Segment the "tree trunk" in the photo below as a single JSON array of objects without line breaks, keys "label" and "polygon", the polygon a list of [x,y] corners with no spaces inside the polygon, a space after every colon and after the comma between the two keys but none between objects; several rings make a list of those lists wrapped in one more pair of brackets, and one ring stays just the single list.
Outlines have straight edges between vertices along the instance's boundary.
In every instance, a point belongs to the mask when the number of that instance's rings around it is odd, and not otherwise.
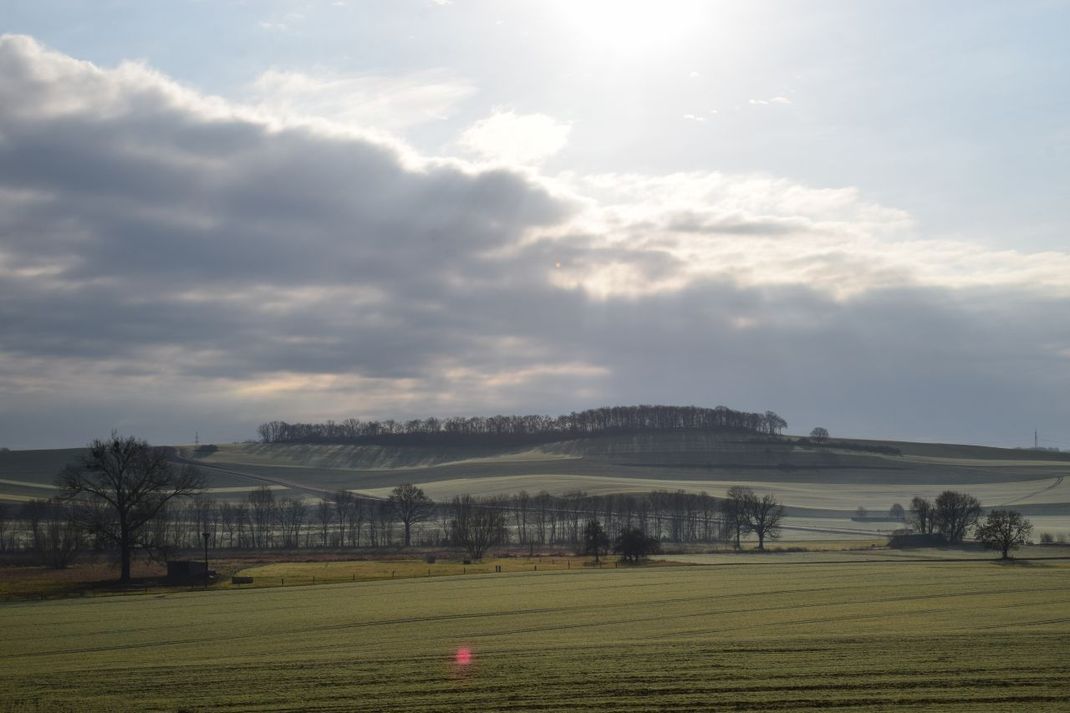
[{"label": "tree trunk", "polygon": [[131,578],[131,551],[129,539],[129,535],[124,532],[120,539],[121,573],[120,582],[125,584],[129,582]]},{"label": "tree trunk", "polygon": [[409,547],[411,543],[410,533],[411,531],[411,522],[405,521],[404,524],[404,546]]}]

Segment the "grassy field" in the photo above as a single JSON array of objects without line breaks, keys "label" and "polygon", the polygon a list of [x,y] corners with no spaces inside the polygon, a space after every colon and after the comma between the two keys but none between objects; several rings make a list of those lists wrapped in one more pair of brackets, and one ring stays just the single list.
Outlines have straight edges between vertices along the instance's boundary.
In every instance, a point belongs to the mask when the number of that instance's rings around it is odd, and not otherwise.
[{"label": "grassy field", "polygon": [[[7,711],[484,710],[661,710],[1066,711],[1070,691],[1064,665],[1070,652],[1070,567],[1065,561],[1007,565],[986,561],[663,567],[476,575],[283,588],[0,605],[4,645],[0,652],[0,709]],[[471,652],[468,664],[457,663],[461,648]]]},{"label": "grassy field", "polygon": [[[243,568],[235,574],[253,578],[256,586],[288,585],[409,578],[418,578],[499,573],[505,574],[562,571],[595,566],[585,558],[576,556],[488,558],[468,565],[459,560],[438,560],[432,564],[418,559],[387,559],[309,562],[279,562]],[[611,560],[602,561],[602,567],[614,568],[615,563]]]}]

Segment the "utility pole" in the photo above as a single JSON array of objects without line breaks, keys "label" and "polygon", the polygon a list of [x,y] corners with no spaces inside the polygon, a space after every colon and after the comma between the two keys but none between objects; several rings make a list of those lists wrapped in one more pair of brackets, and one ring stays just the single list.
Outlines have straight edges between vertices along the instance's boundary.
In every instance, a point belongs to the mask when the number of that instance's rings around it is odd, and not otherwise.
[{"label": "utility pole", "polygon": [[1035,430],[1034,435],[1034,448],[1035,450],[1039,448],[1038,430]]}]

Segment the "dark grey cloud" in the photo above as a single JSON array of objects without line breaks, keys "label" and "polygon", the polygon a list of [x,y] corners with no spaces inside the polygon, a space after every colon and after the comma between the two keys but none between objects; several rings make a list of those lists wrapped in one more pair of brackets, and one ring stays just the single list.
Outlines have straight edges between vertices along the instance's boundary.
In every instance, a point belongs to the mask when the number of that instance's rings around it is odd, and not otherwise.
[{"label": "dark grey cloud", "polygon": [[699,191],[693,206],[665,205],[677,184],[693,190],[698,179],[621,179],[627,198],[592,206],[525,173],[421,158],[387,141],[328,125],[280,125],[174,85],[141,66],[102,70],[48,51],[25,37],[0,39],[0,325],[0,446],[74,445],[117,427],[161,441],[189,439],[194,429],[219,440],[248,437],[259,420],[525,411],[561,412],[605,403],[670,402],[778,410],[802,431],[820,422],[840,433],[1011,442],[1036,421],[1067,426],[1070,407],[1051,396],[1070,385],[1070,301],[1066,292],[1029,290],[1029,275],[1049,280],[1051,261],[1018,260],[1016,282],[1002,287],[924,279],[926,264],[904,268],[903,249],[854,240],[886,216],[845,194],[742,184],[729,196]]}]

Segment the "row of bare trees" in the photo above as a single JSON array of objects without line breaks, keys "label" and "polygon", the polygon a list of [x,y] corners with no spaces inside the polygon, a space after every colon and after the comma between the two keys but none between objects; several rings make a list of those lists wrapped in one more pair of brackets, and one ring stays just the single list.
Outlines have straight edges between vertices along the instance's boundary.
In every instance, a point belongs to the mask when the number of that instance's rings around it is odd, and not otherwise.
[{"label": "row of bare trees", "polygon": [[914,497],[911,502],[910,523],[919,534],[939,537],[950,544],[960,544],[971,531],[975,539],[989,548],[999,550],[1003,559],[1007,559],[1011,550],[1029,542],[1034,526],[1019,512],[1004,508],[996,508],[989,511],[982,522],[982,505],[977,498],[966,493],[948,490],[941,493],[932,501],[919,497]]},{"label": "row of bare trees", "polygon": [[778,436],[788,423],[774,412],[755,413],[738,411],[722,406],[712,408],[648,405],[597,408],[555,417],[540,415],[499,415],[488,417],[461,417],[416,419],[405,421],[347,419],[341,422],[307,423],[267,422],[258,427],[258,434],[264,443],[319,443],[342,444],[380,443],[405,444],[441,444],[483,442],[522,442],[616,433],[658,431],[738,430]]},{"label": "row of bare trees", "polygon": [[939,494],[934,501],[919,497],[914,497],[911,502],[910,511],[910,524],[920,535],[941,535],[950,544],[961,543],[971,528],[975,526],[982,512],[982,506],[978,499],[966,493],[948,490]]},{"label": "row of bare trees", "polygon": [[[165,558],[177,551],[201,547],[206,532],[210,548],[257,550],[312,548],[373,548],[409,546],[459,546],[478,559],[491,546],[565,547],[578,548],[585,543],[585,527],[594,520],[609,533],[635,531],[651,541],[685,543],[741,542],[741,538],[754,533],[760,550],[768,539],[777,537],[783,509],[771,495],[758,496],[746,488],[733,488],[728,498],[666,490],[632,494],[591,495],[578,490],[561,495],[521,492],[506,496],[478,498],[467,495],[436,503],[411,483],[396,487],[388,499],[372,499],[341,490],[311,503],[292,497],[279,498],[269,486],[257,488],[240,501],[216,500],[202,494],[165,503],[147,525],[134,531],[128,547]],[[37,551],[41,562],[60,567],[69,563],[80,549],[105,550],[115,545],[114,538],[93,529],[107,508],[92,500],[60,500],[27,502],[19,514],[22,548]]]}]

